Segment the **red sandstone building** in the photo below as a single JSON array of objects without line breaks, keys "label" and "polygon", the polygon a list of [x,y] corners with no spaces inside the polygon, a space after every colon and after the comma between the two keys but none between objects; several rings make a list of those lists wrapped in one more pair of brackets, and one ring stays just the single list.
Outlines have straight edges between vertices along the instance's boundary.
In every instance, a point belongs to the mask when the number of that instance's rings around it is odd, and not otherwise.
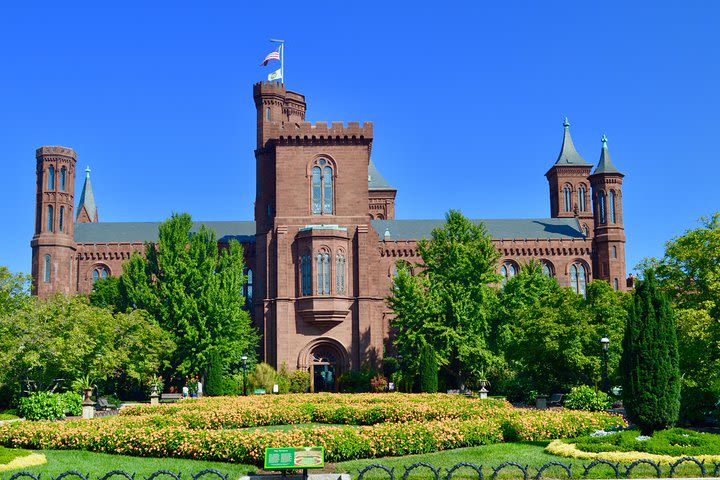
[{"label": "red sandstone building", "polygon": [[[395,220],[395,190],[380,174],[371,159],[373,124],[305,122],[306,98],[275,83],[258,83],[253,90],[257,116],[256,181],[255,221],[202,222],[216,231],[220,243],[237,238],[245,248],[249,280],[245,293],[251,300],[253,318],[262,335],[261,356],[272,365],[311,369],[316,390],[332,388],[337,374],[380,358],[388,337],[390,313],[386,301],[397,260],[417,261],[416,240],[427,236],[444,220]],[[550,189],[550,218],[483,220],[501,255],[499,271],[506,278],[517,273],[519,265],[532,259],[541,260],[546,274],[556,277],[559,283],[584,295],[586,284],[594,278],[605,279],[618,290],[626,290],[625,245],[622,203],[622,174],[612,165],[604,137],[599,162],[594,168],[575,151],[566,120],[561,152],[546,174]],[[35,232],[31,242],[33,289],[41,298],[58,291],[67,294],[90,292],[94,280],[121,273],[121,266],[134,250],[143,250],[143,242],[157,240],[157,222],[122,223],[100,221],[87,170],[77,209],[75,203],[76,153],[68,147],[48,146],[37,149],[37,194]]]}]

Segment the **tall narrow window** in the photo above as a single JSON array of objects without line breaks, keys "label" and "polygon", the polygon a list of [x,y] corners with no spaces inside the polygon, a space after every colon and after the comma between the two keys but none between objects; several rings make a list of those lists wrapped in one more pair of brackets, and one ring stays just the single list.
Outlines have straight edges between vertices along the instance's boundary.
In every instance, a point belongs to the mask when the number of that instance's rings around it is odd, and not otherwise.
[{"label": "tall narrow window", "polygon": [[44,257],[44,281],[45,283],[49,283],[51,279],[51,257],[48,253]]},{"label": "tall narrow window", "polygon": [[606,197],[604,192],[602,191],[601,190],[598,196],[600,224],[605,224],[606,222]]},{"label": "tall narrow window", "polygon": [[333,168],[327,159],[321,158],[316,160],[312,170],[312,179],[311,192],[312,196],[311,203],[313,214],[333,214],[334,206],[334,189],[333,182],[334,173]]},{"label": "tall narrow window", "polygon": [[570,268],[570,284],[571,288],[574,292],[586,297],[586,270],[584,264],[573,264]]},{"label": "tall narrow window", "polygon": [[609,192],[608,199],[608,204],[610,223],[614,224],[615,222],[616,224],[615,203],[615,194],[614,190],[610,190]]},{"label": "tall narrow window", "polygon": [[64,232],[64,206],[61,206],[59,212],[59,216],[58,220],[59,224],[58,227],[60,232]]},{"label": "tall narrow window", "polygon": [[322,262],[323,264],[323,257],[322,253],[317,253],[317,264],[316,268],[317,276],[317,289],[318,295],[322,295],[324,291],[324,286],[323,267]]},{"label": "tall narrow window", "polygon": [[312,295],[312,287],[311,256],[307,254],[301,257],[301,291],[302,295]]},{"label": "tall narrow window", "polygon": [[571,204],[572,200],[571,190],[569,186],[565,186],[563,189],[564,195],[564,208],[566,212],[570,212],[572,208]]},{"label": "tall narrow window", "polygon": [[54,210],[52,205],[48,205],[47,210],[47,230],[48,232],[52,232],[53,228],[54,218],[53,219],[54,214]]},{"label": "tall narrow window", "polygon": [[330,295],[330,257],[328,253],[323,253],[323,268],[324,288],[323,295]]},{"label": "tall narrow window", "polygon": [[244,286],[244,291],[243,293],[246,300],[246,306],[248,307],[252,305],[253,289],[253,273],[252,269],[248,268],[246,270],[246,282]]},{"label": "tall narrow window", "polygon": [[268,107],[266,109],[266,120],[268,120],[268,122],[271,118],[271,109],[272,108]]},{"label": "tall narrow window", "polygon": [[66,168],[62,167],[60,171],[60,190],[65,192],[66,188]]},{"label": "tall narrow window", "polygon": [[618,278],[615,278],[614,281],[614,288],[616,291],[619,290],[619,282]]},{"label": "tall narrow window", "polygon": [[55,170],[53,166],[51,165],[48,169],[47,186],[48,190],[54,190],[55,188]]},{"label": "tall narrow window", "polygon": [[342,252],[339,252],[336,256],[336,266],[335,270],[336,284],[336,293],[341,294],[345,294],[345,258]]},{"label": "tall narrow window", "polygon": [[542,271],[544,276],[551,277],[553,276],[552,269],[549,263],[544,261],[542,263]]},{"label": "tall narrow window", "polygon": [[581,185],[578,189],[578,207],[580,211],[586,211],[586,192],[585,187]]},{"label": "tall narrow window", "polygon": [[617,258],[617,246],[613,246],[612,249],[613,258]]}]

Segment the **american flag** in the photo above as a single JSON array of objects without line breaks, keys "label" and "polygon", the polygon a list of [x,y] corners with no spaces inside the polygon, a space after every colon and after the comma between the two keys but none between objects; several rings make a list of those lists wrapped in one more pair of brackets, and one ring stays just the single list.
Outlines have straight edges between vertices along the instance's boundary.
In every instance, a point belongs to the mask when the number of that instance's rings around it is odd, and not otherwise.
[{"label": "american flag", "polygon": [[279,51],[276,50],[268,54],[260,65],[262,66],[266,66],[270,60],[280,60],[280,55]]}]

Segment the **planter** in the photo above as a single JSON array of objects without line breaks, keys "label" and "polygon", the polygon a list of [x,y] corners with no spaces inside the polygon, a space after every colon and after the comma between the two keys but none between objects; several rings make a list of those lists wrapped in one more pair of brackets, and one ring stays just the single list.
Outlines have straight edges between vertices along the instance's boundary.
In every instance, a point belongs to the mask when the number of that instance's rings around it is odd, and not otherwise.
[{"label": "planter", "polygon": [[88,402],[91,401],[92,392],[92,388],[86,388],[82,391],[84,392],[84,396],[83,400],[84,402]]}]

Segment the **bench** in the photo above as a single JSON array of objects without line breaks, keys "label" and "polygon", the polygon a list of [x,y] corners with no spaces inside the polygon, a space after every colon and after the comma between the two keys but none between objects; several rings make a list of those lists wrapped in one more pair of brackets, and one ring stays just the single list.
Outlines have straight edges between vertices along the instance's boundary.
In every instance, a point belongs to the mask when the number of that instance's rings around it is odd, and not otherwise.
[{"label": "bench", "polygon": [[564,394],[558,393],[556,393],[551,395],[547,402],[548,407],[549,406],[562,406],[562,405]]},{"label": "bench", "polygon": [[98,398],[96,402],[95,409],[98,410],[108,410],[114,408],[112,405],[110,405],[106,398],[102,397],[104,398]]},{"label": "bench", "polygon": [[179,393],[162,393],[160,399],[160,400],[165,401],[177,401],[181,399],[183,394]]}]

